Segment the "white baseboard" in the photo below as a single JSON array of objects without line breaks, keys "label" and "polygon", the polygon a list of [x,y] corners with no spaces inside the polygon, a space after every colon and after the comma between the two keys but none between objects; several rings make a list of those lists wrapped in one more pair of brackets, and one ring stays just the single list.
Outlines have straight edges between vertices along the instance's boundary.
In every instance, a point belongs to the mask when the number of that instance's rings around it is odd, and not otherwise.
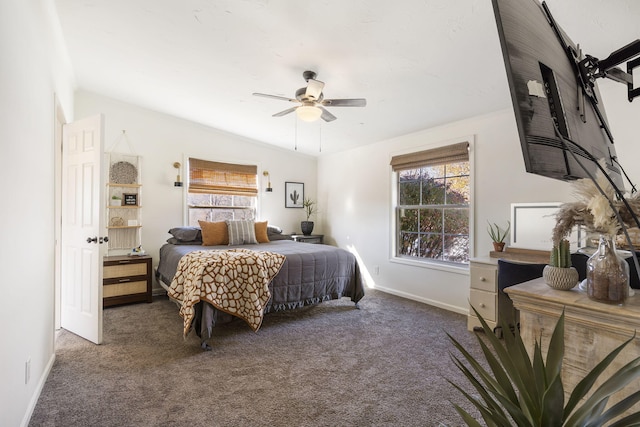
[{"label": "white baseboard", "polygon": [[404,298],[416,301],[457,313],[465,315],[469,315],[469,309],[451,305],[442,303],[442,302],[429,299],[393,289],[388,288],[375,285],[373,288],[380,291],[394,295]]},{"label": "white baseboard", "polygon": [[25,414],[21,423],[21,427],[28,427],[31,417],[36,406],[44,386],[52,368],[55,361],[55,352],[51,357],[44,371],[39,380],[34,393],[30,401]]}]

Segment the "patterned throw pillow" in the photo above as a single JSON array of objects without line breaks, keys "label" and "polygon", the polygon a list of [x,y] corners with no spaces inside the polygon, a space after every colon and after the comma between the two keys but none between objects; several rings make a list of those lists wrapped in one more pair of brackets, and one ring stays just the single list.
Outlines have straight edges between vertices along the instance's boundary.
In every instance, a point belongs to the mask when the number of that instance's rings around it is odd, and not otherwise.
[{"label": "patterned throw pillow", "polygon": [[267,229],[268,225],[267,226],[268,221],[265,221],[261,222],[255,222],[255,229],[256,239],[258,243],[267,243],[270,241],[268,237]]},{"label": "patterned throw pillow", "polygon": [[227,245],[229,244],[227,226],[226,222],[222,221],[218,222],[214,222],[198,221],[202,230],[202,245],[206,246]]},{"label": "patterned throw pillow", "polygon": [[256,239],[255,228],[255,224],[253,220],[240,220],[236,221],[226,221],[229,239],[229,245],[256,244],[258,243]]}]

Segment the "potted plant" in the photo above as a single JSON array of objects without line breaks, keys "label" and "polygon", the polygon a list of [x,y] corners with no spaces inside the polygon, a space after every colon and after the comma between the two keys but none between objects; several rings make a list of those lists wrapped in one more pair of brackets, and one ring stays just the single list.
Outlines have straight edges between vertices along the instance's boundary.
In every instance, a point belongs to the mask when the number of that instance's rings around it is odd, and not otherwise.
[{"label": "potted plant", "polygon": [[502,229],[495,223],[488,223],[488,232],[493,242],[494,250],[501,253],[504,249],[505,244],[504,240],[508,234],[510,230],[510,221],[507,221],[508,226],[504,229]]},{"label": "potted plant", "polygon": [[[635,335],[612,351],[585,376],[571,392],[567,401],[561,375],[564,352],[564,311],[560,316],[550,339],[545,360],[542,354],[541,344],[536,340],[531,360],[517,328],[510,328],[503,321],[504,340],[499,340],[479,313],[473,308],[484,329],[483,337],[477,336],[487,363],[480,363],[458,342],[449,334],[449,338],[463,357],[452,355],[453,362],[464,374],[478,393],[471,394],[454,383],[450,383],[477,408],[487,426],[591,426],[614,425],[619,427],[637,425],[640,418],[640,412],[629,413],[611,425],[607,422],[619,417],[640,400],[640,393],[632,389],[630,396],[607,408],[608,399],[640,376],[640,356],[634,359],[604,380],[598,388],[590,392],[599,377],[625,347],[634,340]],[[467,426],[481,426],[480,422],[459,406],[453,404]]]},{"label": "potted plant", "polygon": [[122,201],[121,197],[117,196],[118,195],[113,195],[111,198],[111,205],[114,206],[121,206]]},{"label": "potted plant", "polygon": [[303,207],[305,211],[306,217],[306,221],[301,221],[301,228],[303,235],[307,236],[311,234],[313,230],[314,226],[314,222],[310,220],[311,216],[317,214],[317,209],[316,202],[306,197],[303,201]]},{"label": "potted plant", "polygon": [[550,263],[543,268],[543,277],[546,284],[554,289],[565,290],[569,290],[576,286],[579,280],[579,275],[577,271],[572,265],[570,253],[570,244],[567,239],[563,239],[554,245],[550,255]]}]

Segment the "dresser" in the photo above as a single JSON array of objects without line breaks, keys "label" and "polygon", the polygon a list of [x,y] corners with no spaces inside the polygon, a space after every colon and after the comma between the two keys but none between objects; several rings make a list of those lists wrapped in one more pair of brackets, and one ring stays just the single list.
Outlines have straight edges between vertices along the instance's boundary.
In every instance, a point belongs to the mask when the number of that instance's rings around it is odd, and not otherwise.
[{"label": "dresser", "polygon": [[[565,312],[564,345],[564,356],[562,374],[565,396],[569,394],[583,377],[611,351],[640,331],[640,293],[630,296],[623,306],[611,305],[590,300],[578,286],[568,291],[555,290],[545,284],[541,277],[506,289],[515,306],[520,312],[520,334],[529,354],[533,354],[536,340],[542,340],[542,353],[546,358],[547,346],[557,321],[563,311]],[[596,381],[596,388],[604,381],[614,369],[617,370],[640,354],[640,336],[636,335],[634,339],[618,356],[602,377]],[[640,380],[634,380],[621,395],[615,394],[611,397],[610,404],[616,403],[631,392],[640,389]],[[639,403],[633,409],[638,410]]]},{"label": "dresser", "polygon": [[152,265],[152,257],[147,255],[139,256],[108,256],[103,259],[103,306],[106,307],[122,304],[142,302],[152,303],[152,281],[151,277]]},{"label": "dresser", "polygon": [[[500,314],[498,296],[498,271],[497,258],[474,258],[470,260],[470,305],[474,307],[494,330],[500,323]],[[481,328],[481,323],[471,308],[468,318],[468,329]]]}]

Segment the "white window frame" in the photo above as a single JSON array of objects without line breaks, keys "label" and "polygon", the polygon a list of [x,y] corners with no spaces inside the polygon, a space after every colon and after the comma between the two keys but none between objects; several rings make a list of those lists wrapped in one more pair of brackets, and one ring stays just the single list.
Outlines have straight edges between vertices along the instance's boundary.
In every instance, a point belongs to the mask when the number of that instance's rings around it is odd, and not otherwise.
[{"label": "white window frame", "polygon": [[[427,258],[419,259],[397,256],[397,226],[396,209],[398,202],[398,174],[389,165],[390,187],[390,201],[389,205],[390,231],[390,249],[389,258],[390,262],[429,269],[446,271],[461,274],[468,274],[469,270],[469,264],[456,263],[445,261],[435,260]],[[470,180],[469,189],[470,193],[469,212],[469,259],[471,260],[475,255],[475,201],[475,163],[474,159],[475,145],[475,136],[471,135],[444,141],[430,145],[418,146],[389,154],[389,161],[394,156],[438,148],[463,142],[468,142],[469,146],[469,172]]]}]

